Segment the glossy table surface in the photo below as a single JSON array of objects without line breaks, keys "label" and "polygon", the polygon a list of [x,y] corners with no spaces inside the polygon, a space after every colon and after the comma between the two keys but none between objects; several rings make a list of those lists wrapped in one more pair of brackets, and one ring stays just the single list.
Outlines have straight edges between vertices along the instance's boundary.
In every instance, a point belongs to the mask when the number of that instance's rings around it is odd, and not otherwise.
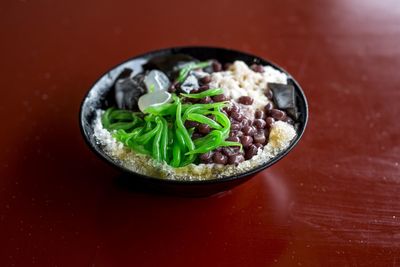
[{"label": "glossy table surface", "polygon": [[[400,125],[398,120],[400,93],[400,4],[397,0],[279,1],[179,1],[66,1],[20,0],[0,3],[0,26],[2,58],[0,68],[3,86],[0,107],[3,122],[0,137],[0,266],[400,266]],[[79,105],[87,89],[107,69],[132,56],[154,49],[181,45],[212,45],[237,49],[256,54],[277,63],[290,72],[303,87],[310,103],[310,121],[305,135],[298,146],[284,159],[246,183],[230,191],[207,198],[184,198],[127,189],[117,183],[120,173],[100,160],[87,148],[79,131],[78,120]]]}]

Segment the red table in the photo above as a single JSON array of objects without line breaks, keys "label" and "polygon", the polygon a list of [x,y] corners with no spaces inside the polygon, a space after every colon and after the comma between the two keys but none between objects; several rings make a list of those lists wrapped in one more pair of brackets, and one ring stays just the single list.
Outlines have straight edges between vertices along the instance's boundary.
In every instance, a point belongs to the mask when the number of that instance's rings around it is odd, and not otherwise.
[{"label": "red table", "polygon": [[[397,0],[281,1],[158,1],[63,1],[21,0],[1,3],[0,33],[2,37],[0,71],[3,85],[0,109],[2,115],[0,164],[0,266],[400,266],[400,125],[398,120],[400,93],[400,5]],[[106,69],[130,57],[149,50],[180,45],[215,45],[247,51],[277,62],[291,73],[304,88],[310,104],[310,122],[303,140],[285,159],[241,186],[222,194],[207,198],[182,198],[128,190],[115,182],[119,172],[98,159],[86,146],[79,132],[78,121],[79,104],[87,89]]]}]

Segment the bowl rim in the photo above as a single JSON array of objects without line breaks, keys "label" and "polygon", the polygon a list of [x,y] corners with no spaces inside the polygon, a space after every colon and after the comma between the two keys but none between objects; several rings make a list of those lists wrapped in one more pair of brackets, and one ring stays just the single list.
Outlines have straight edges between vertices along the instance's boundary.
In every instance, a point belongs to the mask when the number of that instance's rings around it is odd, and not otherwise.
[{"label": "bowl rim", "polygon": [[[175,46],[144,52],[129,58],[115,65],[100,75],[98,79],[95,80],[84,95],[83,100],[81,101],[79,113],[79,123],[80,131],[83,136],[86,143],[93,152],[100,158],[109,164],[123,172],[130,175],[136,176],[135,179],[139,178],[159,183],[174,185],[205,185],[228,182],[234,180],[242,179],[262,171],[278,162],[283,158],[297,145],[304,134],[308,124],[309,110],[307,99],[302,88],[292,75],[283,68],[271,61],[247,52],[229,48],[214,46]],[[302,128],[295,138],[286,149],[265,163],[243,173],[233,175],[220,178],[214,178],[203,180],[175,180],[149,176],[135,172],[121,165],[114,161],[109,157],[106,157],[106,152],[102,151],[105,155],[100,152],[89,139],[85,131],[83,124],[83,108],[90,93],[95,86],[103,77],[116,68],[133,60],[138,59],[151,54],[160,53],[166,51],[181,50],[183,49],[209,49],[224,50],[244,55],[256,59],[260,59],[276,69],[286,74],[288,77],[294,84],[300,96],[304,102],[304,108],[305,112],[304,117],[304,123]]]}]

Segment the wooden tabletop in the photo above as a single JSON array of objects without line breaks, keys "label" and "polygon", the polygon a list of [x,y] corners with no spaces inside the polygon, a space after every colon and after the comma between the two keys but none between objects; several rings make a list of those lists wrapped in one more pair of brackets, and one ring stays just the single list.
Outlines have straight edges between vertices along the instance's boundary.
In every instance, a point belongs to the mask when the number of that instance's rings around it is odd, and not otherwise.
[{"label": "wooden tabletop", "polygon": [[[230,1],[83,1],[20,0],[3,2],[0,6],[1,61],[0,70],[2,79],[0,149],[0,266],[319,266],[400,266],[400,127],[398,115],[400,111],[400,2],[395,0],[266,1],[262,0]],[[180,45],[208,45],[232,48],[255,54],[275,62],[290,72],[303,87],[310,104],[310,119],[306,133],[300,143],[285,159],[233,190],[208,198],[183,198],[129,190],[116,182],[119,172],[96,157],[85,144],[79,130],[78,115],[80,102],[92,83],[109,68],[128,58],[150,50]]]}]

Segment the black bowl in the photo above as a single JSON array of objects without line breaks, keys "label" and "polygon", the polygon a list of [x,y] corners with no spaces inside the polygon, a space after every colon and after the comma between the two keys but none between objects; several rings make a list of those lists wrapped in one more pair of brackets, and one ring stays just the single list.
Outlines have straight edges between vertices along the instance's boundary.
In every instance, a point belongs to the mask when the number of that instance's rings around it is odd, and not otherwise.
[{"label": "black bowl", "polygon": [[[144,187],[159,191],[189,196],[200,196],[209,195],[232,188],[246,181],[251,178],[257,173],[271,166],[284,157],[299,141],[305,130],[308,118],[308,107],[305,95],[298,83],[286,71],[274,64],[259,57],[242,52],[228,49],[212,47],[178,47],[176,48],[169,48],[150,52],[137,56],[126,61],[113,68],[100,77],[89,90],[84,99],[81,105],[80,116],[80,121],[81,131],[89,147],[101,158],[123,172],[121,176],[124,185],[129,185],[135,187]],[[298,121],[298,135],[291,143],[289,147],[271,160],[247,172],[232,176],[216,179],[197,181],[183,181],[169,180],[145,176],[134,172],[122,166],[116,162],[102,150],[101,146],[97,144],[94,137],[92,123],[95,117],[95,110],[99,108],[107,108],[107,96],[115,79],[122,70],[126,67],[132,68],[136,74],[143,70],[142,66],[153,57],[180,53],[190,55],[200,60],[217,59],[222,63],[231,62],[235,60],[242,60],[248,64],[257,63],[264,65],[269,65],[287,74],[288,76],[288,84],[295,86],[295,91],[298,110],[300,114]]]}]

